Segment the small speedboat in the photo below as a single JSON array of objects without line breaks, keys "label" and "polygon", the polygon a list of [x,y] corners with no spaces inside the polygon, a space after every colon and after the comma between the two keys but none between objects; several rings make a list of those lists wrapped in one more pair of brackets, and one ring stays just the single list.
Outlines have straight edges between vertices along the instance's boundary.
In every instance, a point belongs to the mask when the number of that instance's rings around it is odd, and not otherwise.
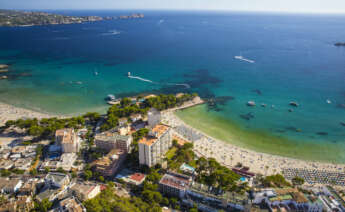
[{"label": "small speedboat", "polygon": [[256,103],[253,101],[248,101],[247,104],[247,106],[256,106]]},{"label": "small speedboat", "polygon": [[331,104],[332,103],[331,100],[328,99],[326,100],[327,104]]},{"label": "small speedboat", "polygon": [[107,95],[107,96],[106,100],[109,101],[114,101],[115,100],[115,96],[111,94]]}]

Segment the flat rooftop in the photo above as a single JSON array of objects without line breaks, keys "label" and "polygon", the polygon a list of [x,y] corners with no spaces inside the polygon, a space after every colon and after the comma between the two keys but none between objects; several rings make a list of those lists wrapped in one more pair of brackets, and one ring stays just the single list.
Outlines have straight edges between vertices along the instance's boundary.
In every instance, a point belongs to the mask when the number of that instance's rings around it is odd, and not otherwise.
[{"label": "flat rooftop", "polygon": [[116,132],[112,132],[108,131],[106,132],[104,132],[96,135],[95,138],[96,140],[109,141],[123,140],[126,141],[130,138],[130,136],[124,135],[120,135],[120,134]]},{"label": "flat rooftop", "polygon": [[183,177],[179,177],[178,175],[166,174],[162,177],[162,178],[159,183],[165,185],[172,187],[174,187],[181,190],[189,187],[190,182],[187,178]]},{"label": "flat rooftop", "polygon": [[74,141],[74,130],[71,128],[67,128],[65,129],[61,129],[56,131],[55,135],[57,138],[61,138],[61,143],[73,143]]},{"label": "flat rooftop", "polygon": [[157,124],[152,130],[151,129],[152,133],[156,135],[155,137],[151,136],[147,136],[139,140],[139,143],[145,144],[149,146],[150,146],[155,143],[158,139],[159,138],[167,131],[168,131],[170,127],[166,125],[161,124]]}]

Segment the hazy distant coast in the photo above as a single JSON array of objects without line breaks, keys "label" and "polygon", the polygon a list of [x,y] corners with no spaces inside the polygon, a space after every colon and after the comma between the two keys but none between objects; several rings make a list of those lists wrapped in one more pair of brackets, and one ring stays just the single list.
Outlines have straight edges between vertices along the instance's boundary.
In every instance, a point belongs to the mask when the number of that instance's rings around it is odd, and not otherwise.
[{"label": "hazy distant coast", "polygon": [[140,18],[144,18],[144,15],[136,13],[131,15],[115,16],[99,17],[101,16],[68,16],[62,15],[43,12],[20,11],[12,10],[0,10],[0,26],[26,26],[45,25],[68,24],[73,24],[87,22],[92,22],[106,20],[125,19]]}]

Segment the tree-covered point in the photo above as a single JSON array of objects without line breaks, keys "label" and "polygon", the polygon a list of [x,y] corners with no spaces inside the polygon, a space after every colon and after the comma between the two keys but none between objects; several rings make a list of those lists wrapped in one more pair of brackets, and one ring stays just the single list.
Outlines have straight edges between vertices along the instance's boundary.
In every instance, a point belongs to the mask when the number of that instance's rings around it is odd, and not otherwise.
[{"label": "tree-covered point", "polygon": [[182,96],[178,97],[172,94],[166,95],[162,94],[157,96],[148,98],[141,102],[137,103],[128,98],[121,99],[120,104],[117,104],[110,107],[107,112],[107,117],[105,121],[101,127],[101,131],[105,131],[114,128],[118,125],[118,118],[129,117],[133,114],[140,114],[144,115],[147,114],[148,110],[153,107],[159,110],[163,110],[180,106],[185,102],[193,99],[198,94],[183,94]]},{"label": "tree-covered point", "polygon": [[159,110],[163,110],[179,106],[181,106],[184,102],[192,100],[194,97],[199,96],[195,93],[191,94],[183,94],[183,95],[179,97],[175,97],[177,96],[171,94],[167,95],[162,94],[154,97],[151,97],[147,99],[143,102],[144,106],[149,108],[153,107]]}]

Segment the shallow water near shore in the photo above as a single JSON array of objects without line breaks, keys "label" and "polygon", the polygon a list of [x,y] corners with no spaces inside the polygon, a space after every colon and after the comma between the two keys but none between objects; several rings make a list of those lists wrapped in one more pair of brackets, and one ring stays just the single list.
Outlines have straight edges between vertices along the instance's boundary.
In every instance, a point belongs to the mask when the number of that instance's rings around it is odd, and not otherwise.
[{"label": "shallow water near shore", "polygon": [[324,142],[306,141],[290,140],[280,136],[274,136],[268,132],[256,130],[251,130],[237,124],[230,120],[227,120],[223,117],[216,114],[210,115],[210,113],[205,105],[201,105],[177,111],[174,113],[183,121],[190,126],[205,133],[213,138],[218,139],[243,148],[247,148],[259,152],[283,156],[310,161],[316,161],[336,163],[345,163],[344,147],[344,143],[341,143],[330,145]]},{"label": "shallow water near shore", "polygon": [[[111,93],[118,97],[129,96],[144,93],[163,93],[196,92],[202,97],[213,100],[214,104],[184,111],[186,122],[193,122],[192,118],[202,123],[202,128],[225,139],[233,134],[241,137],[236,144],[260,151],[300,158],[337,162],[345,161],[341,151],[345,152],[345,127],[340,124],[345,121],[345,48],[336,47],[332,44],[345,38],[344,24],[345,16],[290,15],[239,13],[145,11],[145,18],[141,19],[102,21],[91,23],[64,25],[24,27],[0,27],[0,63],[10,64],[7,80],[0,80],[0,101],[22,107],[59,114],[79,114],[89,111],[105,112],[107,108],[104,98]],[[88,15],[111,16],[129,14],[134,11],[56,11],[60,13],[70,15]],[[256,62],[251,63],[233,58],[240,55]],[[256,107],[249,107],[245,104],[249,101],[256,101]],[[296,101],[300,106],[294,107],[289,105],[289,101]],[[128,72],[132,73],[133,78],[126,77]],[[193,110],[200,112],[199,118]],[[262,107],[262,102],[268,106]]]}]

